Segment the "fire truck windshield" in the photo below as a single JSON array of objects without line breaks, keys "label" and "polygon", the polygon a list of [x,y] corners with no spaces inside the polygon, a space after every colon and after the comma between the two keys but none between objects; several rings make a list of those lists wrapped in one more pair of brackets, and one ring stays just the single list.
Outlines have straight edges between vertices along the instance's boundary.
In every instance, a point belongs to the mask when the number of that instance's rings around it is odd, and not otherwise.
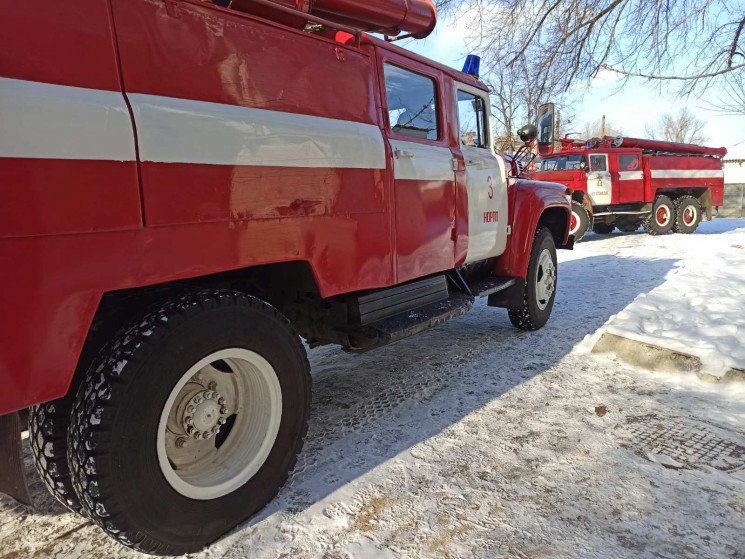
[{"label": "fire truck windshield", "polygon": [[573,154],[571,155],[564,155],[541,160],[540,171],[576,170],[587,170],[587,163],[586,156],[581,154]]}]

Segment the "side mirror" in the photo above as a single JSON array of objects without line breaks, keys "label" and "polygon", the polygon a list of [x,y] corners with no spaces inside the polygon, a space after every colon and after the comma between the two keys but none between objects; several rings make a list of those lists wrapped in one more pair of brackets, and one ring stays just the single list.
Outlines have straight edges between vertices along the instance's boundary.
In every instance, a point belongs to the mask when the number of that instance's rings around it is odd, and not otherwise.
[{"label": "side mirror", "polygon": [[526,125],[519,129],[517,133],[520,139],[524,144],[528,145],[534,141],[537,137],[538,133],[536,126],[530,124]]}]

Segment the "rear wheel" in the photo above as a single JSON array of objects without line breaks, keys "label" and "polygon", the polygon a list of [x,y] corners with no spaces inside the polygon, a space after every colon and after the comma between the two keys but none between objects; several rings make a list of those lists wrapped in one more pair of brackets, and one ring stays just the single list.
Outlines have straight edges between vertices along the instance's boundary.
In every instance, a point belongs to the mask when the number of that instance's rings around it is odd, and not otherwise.
[{"label": "rear wheel", "polygon": [[579,241],[586,233],[590,228],[592,219],[587,209],[580,203],[576,201],[572,201],[570,221],[570,229],[569,234],[575,236],[575,241]]},{"label": "rear wheel", "polygon": [[674,222],[675,210],[673,202],[668,196],[660,195],[655,200],[652,212],[644,222],[644,226],[647,233],[651,235],[664,235],[671,231]]},{"label": "rear wheel", "polygon": [[514,326],[523,330],[537,330],[544,326],[549,319],[555,299],[557,280],[557,259],[554,239],[549,229],[541,228],[536,231],[533,241],[522,307],[515,309],[510,309],[508,313],[510,320]]},{"label": "rear wheel", "polygon": [[702,218],[702,212],[700,203],[695,197],[686,195],[680,198],[675,201],[675,218],[673,228],[675,233],[689,234],[693,233],[697,228]]},{"label": "rear wheel", "polygon": [[284,484],[300,450],[307,427],[310,399],[310,376],[305,351],[289,323],[275,309],[253,297],[234,292],[209,290],[191,293],[164,303],[118,334],[93,363],[77,397],[73,411],[69,447],[74,486],[86,513],[109,534],[124,544],[148,553],[174,555],[197,551],[264,507]]},{"label": "rear wheel", "polygon": [[74,390],[72,394],[54,401],[48,402],[31,407],[29,411],[29,436],[31,449],[35,467],[43,482],[52,495],[70,511],[82,514],[82,508],[73,487],[68,461],[68,445],[67,441],[71,412],[74,401]]}]

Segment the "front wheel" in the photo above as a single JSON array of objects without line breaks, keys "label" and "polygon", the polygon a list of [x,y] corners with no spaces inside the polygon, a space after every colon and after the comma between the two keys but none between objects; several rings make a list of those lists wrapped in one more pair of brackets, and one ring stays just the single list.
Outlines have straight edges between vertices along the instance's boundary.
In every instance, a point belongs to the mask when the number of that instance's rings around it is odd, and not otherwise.
[{"label": "front wheel", "polygon": [[519,329],[531,331],[541,329],[549,319],[555,299],[557,280],[557,260],[555,244],[553,236],[548,228],[539,228],[535,233],[529,263],[522,307],[509,310],[509,318],[513,325]]},{"label": "front wheel", "polygon": [[307,427],[310,401],[310,374],[304,349],[287,320],[269,305],[242,293],[206,289],[167,301],[118,334],[93,363],[77,395],[73,411],[69,445],[73,484],[87,515],[119,542],[151,554],[174,555],[197,551],[264,507],[284,484],[300,450]]},{"label": "front wheel", "polygon": [[574,236],[576,243],[583,238],[583,237],[591,227],[592,219],[588,210],[580,203],[572,200],[570,222],[570,229],[569,234]]}]

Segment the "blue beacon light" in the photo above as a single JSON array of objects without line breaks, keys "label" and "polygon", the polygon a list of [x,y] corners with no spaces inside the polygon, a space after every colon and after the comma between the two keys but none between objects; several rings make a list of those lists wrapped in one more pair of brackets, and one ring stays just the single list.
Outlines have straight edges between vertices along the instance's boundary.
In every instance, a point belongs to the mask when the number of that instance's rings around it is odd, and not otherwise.
[{"label": "blue beacon light", "polygon": [[480,62],[480,57],[476,55],[471,54],[467,56],[462,72],[479,78]]}]

